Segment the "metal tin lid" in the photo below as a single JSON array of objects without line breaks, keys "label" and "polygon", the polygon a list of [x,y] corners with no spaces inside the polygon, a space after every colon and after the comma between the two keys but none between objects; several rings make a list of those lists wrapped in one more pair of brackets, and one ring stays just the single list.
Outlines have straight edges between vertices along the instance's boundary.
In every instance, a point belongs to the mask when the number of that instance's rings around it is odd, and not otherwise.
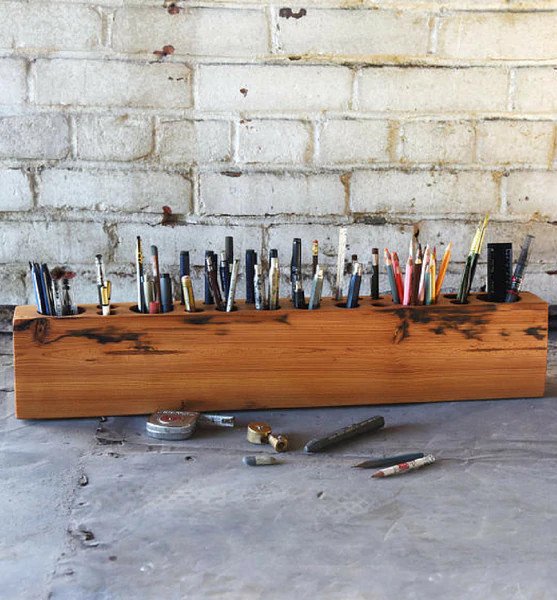
[{"label": "metal tin lid", "polygon": [[188,439],[194,433],[199,415],[199,413],[182,411],[162,410],[164,411],[158,411],[150,416],[146,424],[146,430],[148,435],[157,439],[170,440],[179,440]]}]

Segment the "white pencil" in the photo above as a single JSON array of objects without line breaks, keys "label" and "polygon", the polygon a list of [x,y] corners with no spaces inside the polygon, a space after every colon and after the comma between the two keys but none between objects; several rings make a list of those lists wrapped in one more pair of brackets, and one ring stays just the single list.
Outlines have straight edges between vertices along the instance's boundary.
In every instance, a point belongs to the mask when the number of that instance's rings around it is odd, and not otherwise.
[{"label": "white pencil", "polygon": [[378,471],[373,474],[372,477],[377,478],[381,478],[417,469],[435,462],[435,457],[430,454],[422,458],[385,468]]}]

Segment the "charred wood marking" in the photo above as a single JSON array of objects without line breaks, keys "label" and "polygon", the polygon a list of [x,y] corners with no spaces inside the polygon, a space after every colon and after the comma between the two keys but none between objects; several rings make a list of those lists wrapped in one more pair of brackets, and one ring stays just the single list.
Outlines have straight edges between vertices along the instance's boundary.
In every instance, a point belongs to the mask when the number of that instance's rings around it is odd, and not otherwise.
[{"label": "charred wood marking", "polygon": [[472,312],[432,307],[428,309],[410,308],[402,308],[388,310],[400,319],[400,324],[395,330],[393,337],[393,342],[398,344],[410,335],[410,324],[433,325],[428,330],[437,335],[445,335],[449,331],[454,331],[462,335],[467,339],[482,340],[481,335],[490,320],[489,316],[498,308],[489,305],[484,307],[478,307]]},{"label": "charred wood marking", "polygon": [[288,19],[290,18],[299,19],[307,15],[307,10],[304,8],[300,8],[298,12],[293,12],[292,8],[281,8],[279,11],[279,17]]},{"label": "charred wood marking", "polygon": [[544,340],[546,337],[545,331],[546,333],[547,329],[542,327],[529,327],[531,328],[527,328],[523,331],[527,334],[525,335],[533,336],[535,339],[540,340]]},{"label": "charred wood marking", "polygon": [[[33,337],[35,342],[44,345],[49,345],[54,344],[65,338],[82,338],[94,341],[102,345],[118,344],[124,342],[131,342],[135,345],[132,351],[123,351],[127,354],[146,353],[160,354],[173,353],[179,351],[161,351],[148,344],[143,341],[145,333],[129,332],[122,332],[113,327],[108,327],[104,329],[96,329],[90,328],[73,331],[60,335],[50,340],[47,339],[49,324],[46,319],[37,319],[37,321],[44,321],[42,327],[36,326]],[[116,351],[109,351],[106,353],[119,353]]]}]

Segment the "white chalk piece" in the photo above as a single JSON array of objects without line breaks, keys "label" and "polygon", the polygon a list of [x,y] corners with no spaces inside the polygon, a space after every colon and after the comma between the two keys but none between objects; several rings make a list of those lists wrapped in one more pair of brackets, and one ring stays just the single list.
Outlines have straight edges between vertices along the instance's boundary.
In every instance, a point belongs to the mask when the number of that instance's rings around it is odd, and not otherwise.
[{"label": "white chalk piece", "polygon": [[258,466],[279,464],[278,460],[272,456],[268,455],[259,455],[255,456],[243,456],[243,463],[248,466]]}]

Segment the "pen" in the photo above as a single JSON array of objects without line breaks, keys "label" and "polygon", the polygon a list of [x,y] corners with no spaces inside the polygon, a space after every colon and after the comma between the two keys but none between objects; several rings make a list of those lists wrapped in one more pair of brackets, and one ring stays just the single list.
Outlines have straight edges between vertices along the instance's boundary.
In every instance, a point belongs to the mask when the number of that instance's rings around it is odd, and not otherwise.
[{"label": "pen", "polygon": [[384,253],[385,265],[388,277],[391,290],[391,294],[393,303],[398,304],[400,303],[393,269],[391,260],[391,256],[387,248],[385,248]]},{"label": "pen", "polygon": [[173,311],[172,290],[172,282],[168,273],[163,273],[160,279],[160,292],[161,296],[160,301],[161,312],[165,313]]},{"label": "pen", "polygon": [[[151,254],[152,272],[153,279],[154,295],[153,300],[158,301],[162,303],[161,295],[160,274],[158,253],[158,249],[156,245],[151,245],[150,250]],[[145,299],[147,306],[149,301]]]},{"label": "pen", "polygon": [[358,307],[359,293],[361,282],[362,273],[363,269],[360,263],[357,262],[353,264],[352,269],[353,271],[350,280],[348,293],[347,297],[346,308],[354,308]]},{"label": "pen", "polygon": [[318,240],[314,240],[312,243],[312,276],[316,276],[315,275],[317,269],[318,263],[319,245]]},{"label": "pen", "polygon": [[43,290],[45,306],[46,314],[50,315],[54,315],[56,313],[54,311],[52,291],[52,281],[50,273],[47,264],[43,263],[40,268],[41,283]]},{"label": "pen", "polygon": [[254,276],[254,267],[257,262],[257,253],[252,249],[247,249],[245,256],[245,268],[246,270],[245,274],[246,290],[246,304],[255,304]]},{"label": "pen", "polygon": [[294,307],[297,309],[305,309],[306,307],[303,287],[301,281],[297,280],[295,285],[294,300]]},{"label": "pen", "polygon": [[221,293],[218,284],[217,275],[217,271],[214,263],[216,256],[214,253],[206,258],[206,263],[207,273],[211,294],[217,309],[218,310],[224,310]]},{"label": "pen", "polygon": [[516,302],[518,299],[523,277],[528,261],[531,244],[534,239],[533,235],[527,235],[521,248],[521,251],[511,280],[511,284],[506,296],[505,302]]},{"label": "pen", "polygon": [[233,248],[234,244],[233,240],[233,236],[225,236],[225,258],[229,265],[231,270],[233,266],[234,256],[234,250]]},{"label": "pen", "polygon": [[[180,280],[182,280],[182,277],[191,275],[190,268],[190,258],[189,251],[180,251]],[[181,285],[181,304],[185,304],[184,288]]]},{"label": "pen", "polygon": [[277,310],[279,307],[279,295],[280,273],[280,269],[278,259],[278,251],[275,249],[271,249],[270,254],[269,283],[269,294],[268,305],[270,310]]},{"label": "pen", "polygon": [[213,251],[207,250],[205,253],[205,285],[204,304],[209,305],[214,304],[214,300],[211,291],[211,287],[209,283],[208,267],[210,263],[210,265],[214,265],[214,257],[215,255]]},{"label": "pen", "polygon": [[102,305],[101,288],[105,283],[105,278],[104,265],[103,261],[102,254],[96,254],[95,258],[97,277],[97,286],[99,301],[99,305],[103,306]]},{"label": "pen", "polygon": [[340,227],[339,232],[338,250],[337,259],[337,265],[335,289],[335,298],[337,302],[342,299],[343,291],[344,265],[347,240],[347,231],[346,227]]},{"label": "pen", "polygon": [[31,277],[35,294],[36,301],[37,307],[37,312],[41,314],[45,314],[44,303],[42,296],[41,285],[40,286],[39,275],[36,263],[29,262],[30,272]]},{"label": "pen", "polygon": [[239,259],[233,259],[232,270],[230,276],[229,288],[226,305],[226,312],[232,312],[234,308],[234,302],[237,284],[238,275],[239,269]]},{"label": "pen", "polygon": [[371,477],[377,478],[381,478],[406,472],[426,466],[435,462],[435,457],[431,454],[421,458],[388,467],[375,472]]},{"label": "pen", "polygon": [[222,251],[220,255],[220,262],[219,269],[221,285],[222,293],[223,297],[227,299],[230,286],[230,264],[227,259],[226,251]]},{"label": "pen", "polygon": [[308,308],[310,310],[314,310],[319,308],[321,299],[324,274],[323,268],[317,265],[316,271],[312,281],[311,291],[309,303]]},{"label": "pen", "polygon": [[147,312],[147,304],[146,306],[143,290],[143,281],[144,277],[143,266],[143,255],[142,250],[141,237],[137,235],[136,244],[136,268],[138,304],[138,310],[143,313]]},{"label": "pen", "polygon": [[371,276],[371,299],[375,300],[379,299],[379,252],[378,248],[372,248],[372,253]]},{"label": "pen", "polygon": [[101,296],[101,307],[103,316],[110,316],[110,307],[109,290],[108,286],[103,284],[100,288]]},{"label": "pen", "polygon": [[292,301],[295,305],[295,297],[297,286],[297,282],[301,280],[302,258],[301,238],[294,238],[293,242],[291,264],[291,285]]},{"label": "pen", "polygon": [[254,267],[254,298],[255,308],[258,310],[265,310],[264,301],[264,277],[262,271],[262,266],[257,263]]},{"label": "pen", "polygon": [[181,284],[182,292],[184,299],[185,308],[186,312],[196,312],[196,308],[192,283],[191,278],[188,274],[181,277]]}]

